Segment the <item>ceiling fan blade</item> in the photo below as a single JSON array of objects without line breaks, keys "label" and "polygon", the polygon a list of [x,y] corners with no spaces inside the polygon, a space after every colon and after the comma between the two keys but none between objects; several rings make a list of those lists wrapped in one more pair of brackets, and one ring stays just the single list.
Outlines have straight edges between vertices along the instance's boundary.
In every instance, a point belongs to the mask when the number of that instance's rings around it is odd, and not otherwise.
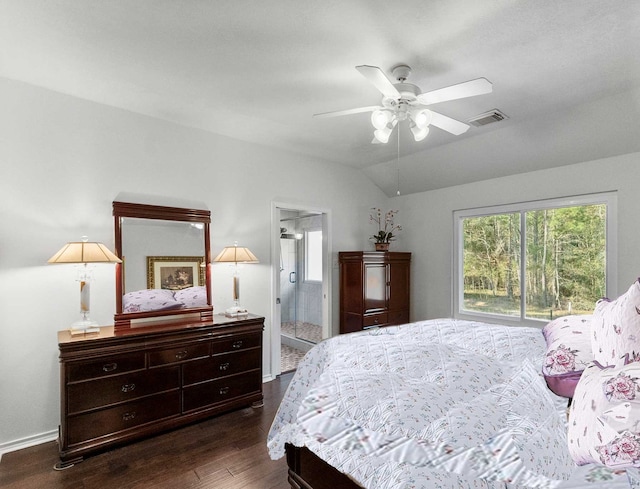
[{"label": "ceiling fan blade", "polygon": [[322,118],[334,117],[366,112],[371,112],[378,109],[383,108],[380,106],[370,106],[366,107],[363,107],[339,111],[329,112],[323,113],[313,114],[313,117]]},{"label": "ceiling fan blade", "polygon": [[480,78],[469,81],[443,88],[430,91],[417,96],[418,102],[428,105],[468,97],[484,94],[492,92],[492,83],[484,78]]},{"label": "ceiling fan blade", "polygon": [[444,115],[437,112],[432,111],[432,118],[430,124],[450,133],[455,135],[459,135],[465,133],[469,129],[469,125],[456,120]]},{"label": "ceiling fan blade", "polygon": [[399,98],[400,94],[393,84],[380,68],[374,66],[362,65],[360,66],[356,66],[356,69],[366,78],[386,97],[395,98]]}]

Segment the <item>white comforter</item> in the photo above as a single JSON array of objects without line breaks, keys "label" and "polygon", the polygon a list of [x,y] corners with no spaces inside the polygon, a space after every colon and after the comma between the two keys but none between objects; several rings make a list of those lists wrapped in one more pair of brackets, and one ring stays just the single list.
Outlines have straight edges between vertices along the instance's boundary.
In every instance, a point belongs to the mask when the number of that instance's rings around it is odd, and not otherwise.
[{"label": "white comforter", "polygon": [[268,438],[268,446],[272,459],[283,457],[286,442],[309,449],[366,488],[384,489],[411,488],[552,488],[569,479],[575,468],[567,450],[562,401],[549,392],[540,373],[545,344],[539,329],[507,327],[475,322],[445,319],[434,320],[340,336],[324,341],[311,350],[297,369],[272,425]]}]

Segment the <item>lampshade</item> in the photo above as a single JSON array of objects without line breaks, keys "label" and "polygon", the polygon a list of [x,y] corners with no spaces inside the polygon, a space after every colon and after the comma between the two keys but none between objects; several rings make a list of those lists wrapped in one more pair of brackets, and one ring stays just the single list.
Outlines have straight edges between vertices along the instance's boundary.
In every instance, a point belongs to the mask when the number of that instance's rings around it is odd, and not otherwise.
[{"label": "lampshade", "polygon": [[421,128],[416,124],[412,124],[410,128],[414,136],[415,141],[417,142],[421,141],[426,138],[429,132],[429,127],[427,126]]},{"label": "lampshade", "polygon": [[259,261],[255,255],[247,248],[243,247],[238,247],[236,243],[234,246],[225,247],[213,260],[215,262],[244,263],[259,263]]},{"label": "lampshade", "polygon": [[372,112],[371,119],[372,125],[377,129],[381,129],[387,126],[393,119],[393,115],[390,111],[386,110],[376,110]]},{"label": "lampshade", "polygon": [[80,242],[70,242],[65,245],[52,257],[48,261],[48,263],[119,263],[123,262],[102,243],[82,241]]},{"label": "lampshade", "polygon": [[213,262],[233,263],[235,266],[235,272],[233,278],[233,297],[234,305],[224,311],[226,316],[233,317],[239,317],[248,315],[247,310],[239,305],[239,291],[240,287],[238,263],[259,263],[257,258],[248,248],[242,247],[238,247],[237,242],[232,246],[226,247],[214,258]]},{"label": "lampshade", "polygon": [[81,242],[70,242],[65,245],[52,257],[48,261],[48,263],[55,264],[84,264],[79,273],[78,280],[80,283],[80,307],[81,319],[73,323],[70,328],[71,334],[82,334],[99,332],[98,324],[89,318],[90,302],[90,289],[91,269],[86,265],[89,263],[122,263],[122,260],[110,251],[104,244],[96,242],[88,242],[87,236],[83,236]]},{"label": "lampshade", "polygon": [[428,126],[431,122],[434,114],[430,110],[426,109],[416,113],[412,115],[412,118],[418,128],[422,129]]},{"label": "lampshade", "polygon": [[383,143],[387,143],[391,134],[393,127],[390,123],[388,125],[374,131],[374,136],[379,142]]}]

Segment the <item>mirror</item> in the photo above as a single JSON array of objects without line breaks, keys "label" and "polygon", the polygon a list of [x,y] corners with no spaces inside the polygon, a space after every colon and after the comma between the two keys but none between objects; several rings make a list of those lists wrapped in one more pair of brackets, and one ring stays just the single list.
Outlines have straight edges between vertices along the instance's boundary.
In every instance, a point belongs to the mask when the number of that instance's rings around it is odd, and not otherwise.
[{"label": "mirror", "polygon": [[116,313],[114,319],[116,332],[143,325],[154,325],[150,318],[210,321],[213,313],[210,278],[210,211],[203,210],[114,201],[113,206],[115,237],[115,253],[124,263],[116,265]]}]

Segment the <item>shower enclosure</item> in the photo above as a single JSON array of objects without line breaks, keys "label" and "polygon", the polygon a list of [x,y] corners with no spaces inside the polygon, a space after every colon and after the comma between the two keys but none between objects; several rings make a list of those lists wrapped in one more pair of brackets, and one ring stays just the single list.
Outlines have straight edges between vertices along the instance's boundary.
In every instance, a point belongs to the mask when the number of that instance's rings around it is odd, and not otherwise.
[{"label": "shower enclosure", "polygon": [[290,211],[281,215],[280,226],[280,279],[281,325],[282,342],[299,349],[306,350],[322,339],[322,214],[308,214],[300,215],[296,212]]}]

